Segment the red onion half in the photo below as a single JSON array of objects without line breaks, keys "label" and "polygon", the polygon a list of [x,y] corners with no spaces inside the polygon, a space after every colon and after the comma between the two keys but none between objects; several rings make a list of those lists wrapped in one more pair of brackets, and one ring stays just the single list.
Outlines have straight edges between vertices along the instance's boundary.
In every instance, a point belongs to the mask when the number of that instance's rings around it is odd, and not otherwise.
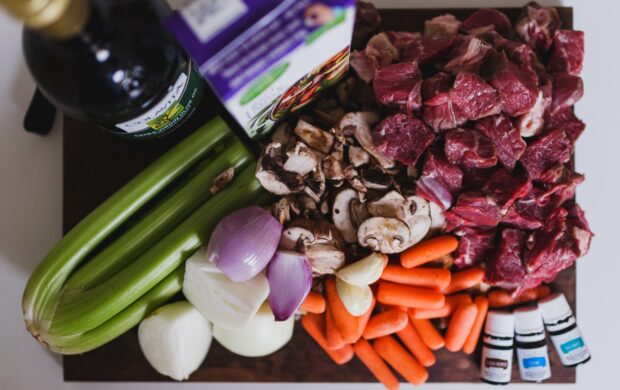
[{"label": "red onion half", "polygon": [[257,206],[251,206],[234,212],[228,215],[219,222],[212,233],[207,249],[206,257],[211,261],[226,275],[233,281],[240,282],[250,280],[263,270],[272,258],[278,246],[283,227],[270,213]]},{"label": "red onion half", "polygon": [[295,252],[285,251],[277,251],[267,268],[267,278],[270,290],[268,300],[276,321],[283,321],[287,319],[295,313],[309,293],[312,283],[312,271],[311,266],[306,256]]}]

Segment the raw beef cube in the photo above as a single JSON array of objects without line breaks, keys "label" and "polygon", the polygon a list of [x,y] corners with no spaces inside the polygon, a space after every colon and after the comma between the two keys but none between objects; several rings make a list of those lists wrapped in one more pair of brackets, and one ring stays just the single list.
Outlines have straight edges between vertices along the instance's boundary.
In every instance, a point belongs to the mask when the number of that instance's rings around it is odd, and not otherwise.
[{"label": "raw beef cube", "polygon": [[424,101],[422,111],[422,117],[427,124],[436,131],[440,131],[455,128],[465,123],[467,120],[466,116],[461,112],[459,108],[454,105],[450,97],[449,93],[440,93],[431,99]]},{"label": "raw beef cube", "polygon": [[443,68],[444,71],[449,72],[456,73],[460,71],[468,71],[478,73],[486,61],[492,56],[493,48],[489,44],[473,36],[459,36],[450,52],[447,56],[447,61]]},{"label": "raw beef cube", "polygon": [[389,157],[399,161],[407,165],[415,164],[419,158],[433,142],[435,138],[435,134],[425,123],[409,114],[399,113],[385,118],[375,129],[373,135],[373,141],[377,151]]},{"label": "raw beef cube", "polygon": [[375,73],[379,66],[377,62],[373,57],[369,57],[364,51],[352,51],[350,57],[350,63],[351,67],[355,70],[360,79],[367,83],[370,83],[374,77]]},{"label": "raw beef cube", "polygon": [[494,227],[498,225],[501,219],[501,215],[497,204],[494,199],[481,192],[472,191],[461,193],[458,198],[456,204],[448,211],[444,213],[447,224],[446,230],[450,231],[462,226],[477,227]]},{"label": "raw beef cube", "polygon": [[520,135],[518,130],[514,127],[511,121],[507,116],[502,114],[491,117],[484,118],[476,122],[475,128],[490,139],[495,147],[499,161],[508,169],[512,170],[517,162],[521,157],[525,150],[527,145]]},{"label": "raw beef cube", "polygon": [[571,143],[574,143],[585,129],[585,123],[576,117],[574,113],[573,107],[566,107],[549,114],[545,120],[545,128],[549,130],[556,128],[563,129]]},{"label": "raw beef cube", "polygon": [[430,20],[425,21],[424,35],[434,37],[446,37],[453,36],[457,35],[459,30],[460,22],[454,15],[448,14],[444,14],[436,17]]},{"label": "raw beef cube", "polygon": [[479,168],[467,167],[463,166],[462,168],[463,174],[463,191],[479,191],[490,178],[493,173],[494,168]]},{"label": "raw beef cube", "polygon": [[512,29],[511,22],[505,14],[495,9],[490,9],[480,9],[474,12],[460,24],[460,30],[466,33],[472,33],[479,29],[491,26],[494,30],[503,35],[509,35]]},{"label": "raw beef cube", "polygon": [[423,170],[422,175],[418,180],[416,190],[417,195],[435,203],[443,209],[441,210],[446,210],[451,206],[454,199],[461,189],[463,176],[462,171],[455,165],[448,162],[440,156],[440,151],[436,150],[429,150]]},{"label": "raw beef cube", "polygon": [[571,150],[571,145],[569,140],[562,129],[556,129],[539,137],[528,145],[520,160],[530,179],[535,180],[539,178],[545,171],[559,163],[565,163],[570,160]]},{"label": "raw beef cube", "polygon": [[518,117],[516,124],[517,129],[522,137],[531,137],[539,133],[543,129],[545,121],[545,114],[551,106],[552,98],[552,90],[551,85],[546,85],[541,88],[535,104],[529,112]]},{"label": "raw beef cube", "polygon": [[499,168],[493,172],[493,173],[487,182],[484,184],[483,189],[484,193],[493,198],[500,208],[500,213],[505,214],[515,201],[524,197],[532,190],[532,184],[525,175],[518,174],[514,174],[503,168]]},{"label": "raw beef cube", "polygon": [[421,36],[420,32],[397,31],[387,31],[386,33],[390,39],[392,43],[401,53],[407,47],[415,40],[420,38]]},{"label": "raw beef cube", "polygon": [[527,283],[528,275],[523,264],[522,257],[525,245],[526,233],[516,229],[504,229],[501,233],[497,249],[488,264],[486,278],[487,282],[493,286],[511,290],[528,288]]},{"label": "raw beef cube", "polygon": [[376,72],[373,85],[377,99],[381,104],[398,108],[409,111],[417,110],[421,107],[422,99],[421,92],[422,78],[422,74],[416,62],[403,62],[386,66]]},{"label": "raw beef cube", "polygon": [[461,166],[469,168],[488,168],[497,165],[497,159],[494,146],[489,139],[477,131],[473,130],[455,129],[446,133],[445,137],[444,152],[449,162]]},{"label": "raw beef cube", "polygon": [[554,35],[554,44],[551,56],[548,63],[548,70],[553,73],[567,73],[571,75],[577,76],[581,74],[584,54],[584,33],[580,31],[566,30],[557,30]]},{"label": "raw beef cube", "polygon": [[454,36],[442,38],[435,38],[428,36],[421,36],[423,37],[413,40],[403,51],[403,60],[408,61],[417,61],[420,66],[423,66],[434,62],[444,57],[449,51],[455,39]]},{"label": "raw beef cube", "polygon": [[356,7],[355,23],[352,40],[353,48],[358,49],[364,47],[369,36],[378,30],[381,24],[381,18],[379,13],[374,4],[368,2],[358,1]]},{"label": "raw beef cube", "polygon": [[485,117],[501,113],[501,102],[496,90],[476,74],[468,72],[459,72],[456,77],[453,88],[449,93],[453,103],[461,110],[468,120],[476,120]]},{"label": "raw beef cube", "polygon": [[544,172],[541,177],[537,181],[542,187],[544,191],[538,198],[540,203],[546,204],[552,207],[556,207],[562,205],[567,201],[573,199],[576,191],[576,187],[584,181],[584,176],[574,171],[563,164],[559,164]]},{"label": "raw beef cube", "polygon": [[583,210],[581,209],[579,205],[576,204],[568,209],[569,217],[569,225],[571,229],[571,233],[577,244],[577,248],[579,249],[579,256],[584,256],[589,250],[591,239],[594,235],[590,229]]},{"label": "raw beef cube", "polygon": [[579,76],[574,76],[564,73],[554,75],[553,86],[553,90],[552,111],[575,105],[582,97],[584,92],[583,81]]},{"label": "raw beef cube", "polygon": [[540,198],[544,192],[543,190],[533,187],[532,186],[530,192],[522,198],[518,200],[511,206],[503,217],[501,223],[513,227],[526,230],[534,230],[542,227],[547,217],[552,210],[550,206],[540,202]]},{"label": "raw beef cube", "polygon": [[379,68],[389,65],[399,59],[400,55],[398,50],[391,42],[387,34],[382,32],[373,36],[369,41],[365,49],[366,55],[376,60]]},{"label": "raw beef cube", "polygon": [[515,28],[517,35],[540,55],[544,55],[548,51],[552,44],[555,31],[562,25],[557,10],[552,7],[543,7],[535,2],[530,2],[525,6],[522,14],[516,24]]},{"label": "raw beef cube", "polygon": [[492,86],[496,88],[500,95],[503,106],[503,111],[511,116],[517,116],[525,114],[535,105],[538,94],[538,81],[535,73],[523,69],[509,60],[504,51],[494,58],[492,64],[491,73],[488,79]]},{"label": "raw beef cube", "polygon": [[449,92],[453,84],[453,80],[451,76],[445,73],[438,73],[433,76],[425,79],[424,78],[422,85],[422,95],[424,100],[428,100],[432,98],[441,93]]},{"label": "raw beef cube", "polygon": [[486,258],[495,247],[495,241],[496,231],[492,228],[476,228],[464,227],[453,232],[459,239],[459,244],[455,254],[453,262],[455,266],[461,268],[484,262]]}]

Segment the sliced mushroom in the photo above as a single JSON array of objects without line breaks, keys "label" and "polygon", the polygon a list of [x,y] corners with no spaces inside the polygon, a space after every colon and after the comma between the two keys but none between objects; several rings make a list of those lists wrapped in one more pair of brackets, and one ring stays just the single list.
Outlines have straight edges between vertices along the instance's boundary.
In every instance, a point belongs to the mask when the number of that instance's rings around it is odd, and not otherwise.
[{"label": "sliced mushroom", "polygon": [[428,201],[421,197],[413,195],[414,196],[407,196],[407,200],[410,204],[409,209],[411,216],[419,216],[421,215],[426,216],[430,216],[430,205]]},{"label": "sliced mushroom", "polygon": [[282,145],[288,145],[296,140],[295,139],[290,123],[284,122],[278,126],[274,132],[271,139],[273,143],[278,143]]},{"label": "sliced mushroom", "polygon": [[273,205],[272,213],[275,218],[283,225],[291,220],[291,206],[289,201],[285,196]]},{"label": "sliced mushroom", "polygon": [[410,235],[409,239],[404,247],[408,248],[416,244],[426,237],[430,229],[431,223],[431,218],[426,215],[416,215],[407,221],[407,225],[410,231]]},{"label": "sliced mushroom", "polygon": [[305,187],[300,176],[294,173],[286,171],[281,167],[271,155],[265,154],[258,159],[257,166],[257,170],[255,176],[266,190],[277,195],[284,195],[301,191]]},{"label": "sliced mushroom", "polygon": [[344,144],[346,143],[346,139],[342,136],[335,135],[335,138],[331,154],[329,155],[331,156],[337,160],[341,162],[344,160]]},{"label": "sliced mushroom", "polygon": [[366,188],[371,189],[385,190],[389,188],[392,184],[394,179],[392,175],[387,174],[379,165],[375,165],[362,170],[361,169],[362,182]]},{"label": "sliced mushroom", "polygon": [[307,145],[302,142],[297,142],[286,151],[288,157],[283,167],[285,171],[297,173],[301,176],[304,176],[313,171],[317,168],[319,161],[315,154]]},{"label": "sliced mushroom", "polygon": [[332,245],[328,244],[315,243],[306,248],[305,254],[311,264],[313,273],[319,275],[332,274],[344,265],[345,261],[345,253]]},{"label": "sliced mushroom", "polygon": [[326,179],[335,181],[344,180],[344,176],[341,162],[331,155],[329,155],[323,159],[323,169]]},{"label": "sliced mushroom", "polygon": [[341,233],[344,239],[348,243],[352,243],[357,241],[357,231],[352,222],[352,218],[350,206],[352,201],[357,199],[357,192],[353,189],[349,188],[342,190],[336,195],[333,206],[332,213],[332,219],[335,225]]},{"label": "sliced mushroom", "polygon": [[410,231],[408,226],[402,221],[396,218],[372,217],[363,222],[358,229],[358,242],[363,246],[379,252],[389,254],[402,252],[406,248],[410,238]]},{"label": "sliced mushroom", "polygon": [[351,93],[355,84],[355,78],[350,77],[343,81],[339,83],[336,87],[336,93],[339,101],[341,105],[346,107],[348,105]]},{"label": "sliced mushroom", "polygon": [[325,177],[321,166],[319,165],[316,169],[309,174],[304,180],[305,184],[304,192],[314,199],[317,203],[320,202],[321,198],[324,194],[326,189]]},{"label": "sliced mushroom", "polygon": [[381,217],[394,218],[405,221],[410,217],[410,202],[399,193],[395,191],[390,191],[379,199],[368,203],[368,212],[374,217]]},{"label": "sliced mushroom", "polygon": [[329,203],[326,198],[321,202],[320,209],[321,214],[325,215],[329,213]]},{"label": "sliced mushroom", "polygon": [[407,168],[406,172],[408,177],[417,178],[418,178],[419,174],[419,172],[418,168],[414,165],[408,165]]},{"label": "sliced mushroom", "polygon": [[334,136],[331,134],[314,126],[301,118],[297,123],[294,131],[296,135],[312,148],[317,150],[324,154],[328,154],[332,147],[334,140]]},{"label": "sliced mushroom", "polygon": [[371,127],[379,121],[378,115],[373,112],[368,111],[364,112],[354,112],[345,114],[345,115],[340,122],[340,128],[343,129],[351,125],[354,129],[354,135],[358,143],[369,153],[373,156],[382,167],[387,168],[394,166],[394,161],[375,150],[372,139],[371,131]]},{"label": "sliced mushroom", "polygon": [[296,251],[301,253],[305,252],[305,248],[309,245],[315,241],[315,237],[311,230],[310,230],[305,227],[292,226],[283,230],[280,241],[279,246],[280,249],[292,251]]},{"label": "sliced mushroom", "polygon": [[322,126],[328,127],[332,127],[338,124],[341,119],[345,114],[345,111],[341,107],[327,108],[317,108],[313,111],[316,121]]},{"label": "sliced mushroom", "polygon": [[369,163],[370,159],[370,155],[363,148],[355,146],[350,146],[348,150],[348,154],[349,162],[355,166],[356,168]]},{"label": "sliced mushroom", "polygon": [[351,186],[353,188],[360,193],[366,193],[367,189],[364,185],[360,177],[358,171],[351,165],[346,167],[343,171],[345,178]]},{"label": "sliced mushroom", "polygon": [[356,229],[367,219],[371,217],[370,213],[368,212],[367,203],[362,202],[358,199],[353,199],[349,205],[351,214],[351,221]]},{"label": "sliced mushroom", "polygon": [[430,213],[431,221],[431,225],[430,230],[439,230],[444,228],[446,224],[446,220],[444,216],[443,211],[437,204],[433,202],[429,202]]}]

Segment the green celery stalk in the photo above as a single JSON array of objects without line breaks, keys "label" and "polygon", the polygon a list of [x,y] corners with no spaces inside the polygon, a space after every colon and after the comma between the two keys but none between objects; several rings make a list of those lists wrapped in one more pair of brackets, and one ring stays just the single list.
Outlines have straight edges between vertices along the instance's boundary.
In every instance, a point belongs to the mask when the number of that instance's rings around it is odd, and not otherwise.
[{"label": "green celery stalk", "polygon": [[72,274],[65,284],[63,290],[67,291],[75,289],[86,290],[109,278],[163,237],[175,226],[182,222],[188,215],[213,195],[208,190],[215,177],[229,167],[235,168],[236,173],[251,161],[252,156],[239,141],[235,140],[233,144],[213,160],[206,161],[196,174],[186,183],[158,204],[126,232]]},{"label": "green celery stalk", "polygon": [[87,291],[73,294],[68,293],[60,297],[54,317],[46,330],[47,344],[68,343],[78,335],[85,333],[96,328],[119,313],[151,289],[178,267],[202,245],[206,243],[214,227],[224,216],[237,209],[255,203],[261,198],[262,188],[254,176],[256,164],[254,163],[249,166],[225,189],[206,202],[189,217],[161,240],[129,265],[111,278]]},{"label": "green celery stalk", "polygon": [[207,154],[218,143],[231,134],[225,123],[219,118],[215,118],[188,137],[152,164],[93,211],[60,240],[34,271],[28,282],[23,296],[22,307],[27,328],[33,336],[38,337],[41,330],[48,328],[54,313],[58,295],[65,281],[70,274],[91,251],[117,228],[172,181]]}]

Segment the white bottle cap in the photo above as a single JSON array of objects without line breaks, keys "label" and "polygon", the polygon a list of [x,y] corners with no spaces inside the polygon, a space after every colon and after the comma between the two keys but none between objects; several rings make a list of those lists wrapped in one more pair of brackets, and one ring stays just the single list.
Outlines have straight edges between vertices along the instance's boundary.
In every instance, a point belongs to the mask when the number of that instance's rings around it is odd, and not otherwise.
[{"label": "white bottle cap", "polygon": [[516,333],[521,334],[527,334],[539,332],[544,330],[543,320],[541,314],[540,310],[534,306],[525,307],[514,310],[515,322],[515,329]]},{"label": "white bottle cap", "polygon": [[571,315],[572,315],[572,311],[564,295],[560,293],[554,293],[545,298],[538,302],[538,307],[540,310],[544,319],[545,323],[554,323]]},{"label": "white bottle cap", "polygon": [[496,336],[505,337],[514,337],[514,316],[512,313],[505,311],[489,311],[487,315],[486,323],[485,328],[485,333]]}]

